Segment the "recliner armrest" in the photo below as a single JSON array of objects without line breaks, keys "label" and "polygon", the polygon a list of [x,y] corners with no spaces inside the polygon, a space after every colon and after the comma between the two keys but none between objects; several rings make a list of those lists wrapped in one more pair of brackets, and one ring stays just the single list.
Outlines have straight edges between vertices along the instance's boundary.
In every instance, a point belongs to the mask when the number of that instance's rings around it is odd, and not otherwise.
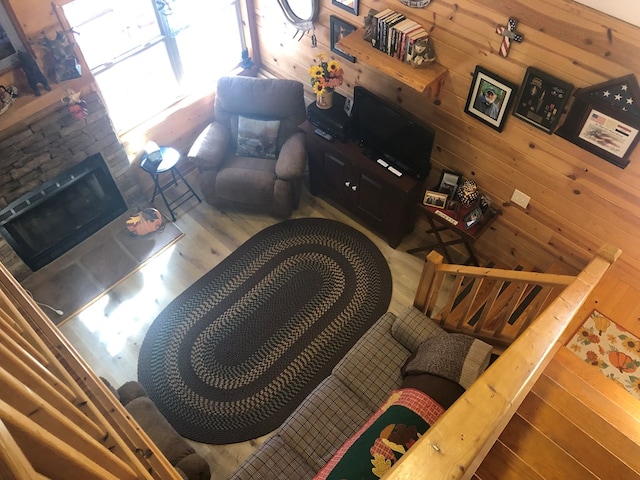
[{"label": "recliner armrest", "polygon": [[302,177],[305,169],[307,158],[307,153],[305,143],[305,136],[304,132],[297,132],[290,136],[282,145],[278,156],[275,171],[277,177],[283,179],[290,179]]},{"label": "recliner armrest", "polygon": [[195,163],[200,171],[218,169],[225,159],[229,152],[228,152],[231,136],[229,129],[220,123],[213,122],[206,127],[199,135],[188,153],[188,158]]}]

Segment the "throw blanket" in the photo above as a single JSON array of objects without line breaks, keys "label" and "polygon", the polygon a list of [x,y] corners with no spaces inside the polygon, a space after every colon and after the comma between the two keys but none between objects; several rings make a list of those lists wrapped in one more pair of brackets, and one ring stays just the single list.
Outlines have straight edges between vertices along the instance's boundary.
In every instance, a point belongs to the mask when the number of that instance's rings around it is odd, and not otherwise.
[{"label": "throw blanket", "polygon": [[458,383],[466,389],[470,386],[487,367],[490,360],[491,348],[489,344],[465,334],[452,333],[434,336],[421,343],[416,351],[407,361],[402,371],[403,376],[426,373],[438,375]]},{"label": "throw blanket", "polygon": [[369,419],[365,425],[348,440],[343,445],[323,468],[314,478],[318,480],[331,479],[380,479],[428,429],[446,410],[427,395],[417,389],[409,389],[394,390],[385,404]]}]

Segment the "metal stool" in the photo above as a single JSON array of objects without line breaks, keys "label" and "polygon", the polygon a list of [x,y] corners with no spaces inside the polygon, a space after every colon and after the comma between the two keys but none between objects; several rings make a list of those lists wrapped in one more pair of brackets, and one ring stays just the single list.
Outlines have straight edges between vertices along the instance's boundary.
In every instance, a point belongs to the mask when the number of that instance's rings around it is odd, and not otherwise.
[{"label": "metal stool", "polygon": [[[141,158],[140,167],[151,175],[154,181],[154,189],[151,201],[152,204],[158,194],[161,196],[166,206],[173,221],[176,220],[172,207],[177,208],[191,198],[194,197],[201,203],[201,199],[192,188],[179,171],[176,166],[181,157],[180,153],[172,147],[160,146],[161,160],[158,162],[151,161],[147,153]],[[164,193],[169,187],[177,187],[179,179],[183,181],[188,190],[170,202],[169,202]],[[160,173],[171,172],[171,180],[161,186],[159,179]]]}]

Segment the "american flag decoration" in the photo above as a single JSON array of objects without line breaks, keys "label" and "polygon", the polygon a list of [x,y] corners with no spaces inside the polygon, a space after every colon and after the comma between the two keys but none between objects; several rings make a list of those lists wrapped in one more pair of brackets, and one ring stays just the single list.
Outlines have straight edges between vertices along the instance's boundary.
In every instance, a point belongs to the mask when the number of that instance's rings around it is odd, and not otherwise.
[{"label": "american flag decoration", "polygon": [[509,19],[506,27],[499,25],[496,28],[496,33],[503,36],[500,48],[500,53],[503,57],[507,57],[509,51],[510,45],[512,40],[519,43],[523,41],[523,35],[517,32],[516,33],[517,20],[510,18]]},{"label": "american flag decoration", "polygon": [[627,75],[592,87],[588,93],[589,95],[609,104],[615,108],[632,114],[636,116],[640,117],[640,98],[638,98],[639,88],[634,75]]}]

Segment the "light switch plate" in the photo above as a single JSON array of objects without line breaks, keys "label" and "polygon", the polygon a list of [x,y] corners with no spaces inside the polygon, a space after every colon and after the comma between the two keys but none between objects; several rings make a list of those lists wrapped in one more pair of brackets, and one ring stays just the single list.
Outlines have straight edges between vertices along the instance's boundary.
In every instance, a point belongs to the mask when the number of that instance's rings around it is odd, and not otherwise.
[{"label": "light switch plate", "polygon": [[529,203],[530,199],[530,197],[522,192],[516,189],[515,189],[512,195],[511,200],[512,202],[521,207],[524,209],[526,209]]}]

